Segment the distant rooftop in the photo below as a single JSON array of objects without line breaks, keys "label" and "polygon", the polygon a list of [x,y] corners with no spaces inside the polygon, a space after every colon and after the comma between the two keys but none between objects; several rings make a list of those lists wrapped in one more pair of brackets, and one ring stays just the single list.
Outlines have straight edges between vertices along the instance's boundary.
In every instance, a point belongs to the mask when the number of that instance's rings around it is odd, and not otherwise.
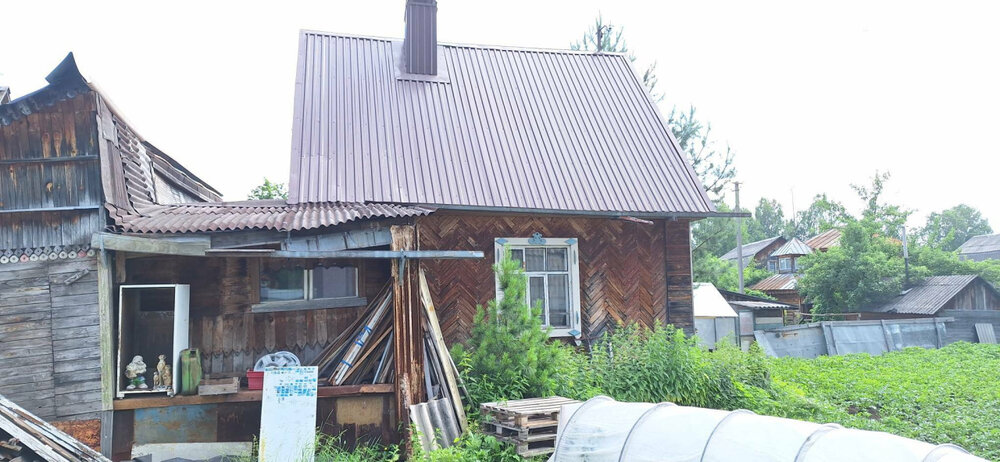
[{"label": "distant rooftop", "polygon": [[980,277],[975,275],[948,275],[929,277],[902,293],[883,305],[869,311],[875,312],[909,314],[934,314],[966,287]]},{"label": "distant rooftop", "polygon": [[[743,244],[743,254],[744,260],[752,257],[769,246],[776,241],[785,239],[781,236],[777,236],[745,244]],[[738,257],[738,248],[734,248],[721,257],[721,259],[735,261]]]},{"label": "distant rooftop", "polygon": [[814,236],[805,241],[805,244],[815,250],[825,251],[832,247],[839,245],[839,241],[842,235],[841,231],[838,229],[831,229]]},{"label": "distant rooftop", "polygon": [[981,261],[991,259],[1000,259],[1000,234],[993,234],[989,235],[984,235],[974,236],[960,246],[958,250],[961,257],[965,259],[976,261]]},{"label": "distant rooftop", "polygon": [[785,256],[808,255],[812,253],[813,249],[797,238],[792,238],[781,247],[771,254],[776,257]]}]

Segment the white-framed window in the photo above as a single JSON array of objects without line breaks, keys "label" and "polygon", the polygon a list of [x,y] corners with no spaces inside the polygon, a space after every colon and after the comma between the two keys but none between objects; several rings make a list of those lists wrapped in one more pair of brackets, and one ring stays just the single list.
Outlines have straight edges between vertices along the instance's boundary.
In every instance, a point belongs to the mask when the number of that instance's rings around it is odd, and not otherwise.
[{"label": "white-framed window", "polygon": [[261,303],[303,300],[347,298],[358,297],[358,268],[354,266],[318,266],[311,269],[296,268],[262,269],[260,277],[260,299]]},{"label": "white-framed window", "polygon": [[[498,261],[503,257],[504,245],[511,249],[511,258],[522,263],[527,281],[526,302],[533,307],[540,302],[542,308],[542,320],[544,325],[552,328],[551,336],[580,336],[580,292],[578,246],[576,238],[544,238],[537,234],[530,238],[495,238],[495,257]],[[502,298],[499,281],[495,281],[497,298]]]},{"label": "white-framed window", "polygon": [[792,259],[789,257],[779,258],[779,270],[783,272],[792,270]]},{"label": "white-framed window", "polygon": [[771,259],[770,258],[767,262],[767,270],[770,272],[776,272],[777,270],[776,266],[777,264],[775,260]]}]

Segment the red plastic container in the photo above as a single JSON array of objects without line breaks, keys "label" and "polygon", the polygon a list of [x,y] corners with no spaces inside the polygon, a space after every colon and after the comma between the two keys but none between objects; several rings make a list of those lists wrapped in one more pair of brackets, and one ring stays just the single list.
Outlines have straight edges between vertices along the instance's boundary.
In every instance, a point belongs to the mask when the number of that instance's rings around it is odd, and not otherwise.
[{"label": "red plastic container", "polygon": [[256,371],[248,370],[246,374],[248,386],[248,390],[261,390],[263,387],[263,383],[264,371]]}]

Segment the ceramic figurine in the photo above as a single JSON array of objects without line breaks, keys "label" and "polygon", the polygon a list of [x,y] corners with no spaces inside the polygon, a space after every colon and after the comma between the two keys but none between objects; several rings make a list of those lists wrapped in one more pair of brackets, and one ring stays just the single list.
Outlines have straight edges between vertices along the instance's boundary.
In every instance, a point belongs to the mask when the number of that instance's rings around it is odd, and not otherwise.
[{"label": "ceramic figurine", "polygon": [[129,385],[125,388],[128,390],[133,390],[137,388],[142,389],[146,389],[148,388],[143,375],[146,372],[147,368],[141,355],[136,355],[130,363],[126,367],[125,376],[129,381]]},{"label": "ceramic figurine", "polygon": [[154,371],[153,376],[153,388],[154,390],[158,390],[162,388],[162,384],[161,379],[159,372]]},{"label": "ceramic figurine", "polygon": [[167,389],[168,396],[174,396],[174,389],[172,385],[172,375],[171,366],[167,365],[164,365],[164,371],[161,377],[161,381],[163,388]]},{"label": "ceramic figurine", "polygon": [[158,355],[158,362],[156,366],[156,373],[158,373],[160,378],[159,382],[154,381],[154,389],[161,390],[165,388],[163,384],[163,378],[165,374],[165,370],[166,366],[165,361],[165,355]]}]

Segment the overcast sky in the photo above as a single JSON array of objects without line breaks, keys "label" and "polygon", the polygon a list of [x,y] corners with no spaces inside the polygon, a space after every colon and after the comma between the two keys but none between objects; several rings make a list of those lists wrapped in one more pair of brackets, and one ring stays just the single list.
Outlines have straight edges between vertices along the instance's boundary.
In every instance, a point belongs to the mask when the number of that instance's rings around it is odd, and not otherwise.
[{"label": "overcast sky", "polygon": [[[848,185],[867,182],[876,170],[892,171],[888,199],[919,211],[909,224],[921,226],[925,215],[963,202],[980,209],[1000,231],[996,135],[1000,120],[1000,32],[997,2],[839,1],[835,2],[685,1],[517,1],[439,0],[439,41],[566,49],[601,12],[607,21],[622,27],[640,66],[657,60],[661,87],[667,95],[661,110],[693,104],[719,140],[735,148],[738,177],[744,183],[742,203],[753,204],[762,196],[780,200],[787,210],[805,208],[815,194],[825,192],[857,212],[861,205]],[[402,36],[404,0],[307,2],[137,2],[4,2],[0,32],[0,85],[10,85],[15,97],[44,86],[44,76],[71,50],[85,76],[100,86],[142,135],[223,192],[227,199],[240,200],[264,177],[287,181],[292,105],[298,29],[309,29],[390,37]]]}]

